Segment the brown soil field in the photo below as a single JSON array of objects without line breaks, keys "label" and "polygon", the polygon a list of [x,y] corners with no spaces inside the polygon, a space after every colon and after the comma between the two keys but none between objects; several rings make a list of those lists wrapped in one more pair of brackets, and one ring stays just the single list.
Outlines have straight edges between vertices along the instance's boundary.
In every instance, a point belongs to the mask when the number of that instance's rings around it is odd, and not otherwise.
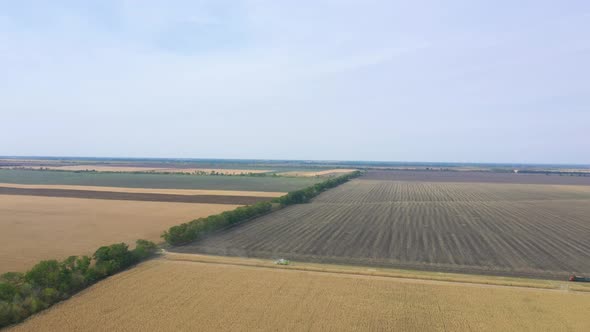
[{"label": "brown soil field", "polygon": [[552,174],[547,175],[543,174],[513,173],[480,172],[470,171],[412,171],[395,170],[391,171],[370,171],[365,174],[364,179],[377,180],[412,181],[435,182],[459,182],[500,183],[535,184],[590,185],[590,176],[576,176]]},{"label": "brown soil field", "polygon": [[177,331],[226,331],[249,330],[277,331],[294,330],[323,331],[385,330],[447,331],[453,330],[494,331],[586,331],[590,329],[590,317],[587,311],[590,297],[588,293],[451,283],[418,281],[406,279],[267,268],[221,264],[172,261],[157,259],[145,263],[108,279],[8,330],[11,331],[152,331],[156,330]]},{"label": "brown soil field", "polygon": [[[86,171],[109,172],[144,172],[167,173],[193,173],[204,172],[209,173],[214,172],[226,175],[231,175],[267,173],[270,170],[250,169],[230,169],[208,168],[159,168],[135,166],[123,166],[111,165],[107,166],[103,165],[69,165],[65,166],[26,166],[18,167],[16,168],[33,169],[43,169],[69,171]],[[14,168],[14,166],[0,166],[0,168]]]},{"label": "brown soil field", "polygon": [[254,204],[258,202],[271,200],[272,197],[225,196],[219,195],[182,195],[166,194],[144,193],[133,193],[83,190],[49,189],[40,189],[20,188],[0,187],[0,195],[19,195],[34,196],[57,197],[83,198],[88,199],[124,200],[141,201],[165,202],[188,203],[222,204],[245,205]]},{"label": "brown soil field", "polygon": [[362,178],[347,183],[320,195],[310,203],[292,206],[174,250],[180,252],[272,258],[281,257],[304,261],[396,267],[437,271],[563,279],[573,272],[590,275],[590,187],[579,186],[529,185],[488,183],[411,182],[366,180]]},{"label": "brown soil field", "polygon": [[2,246],[0,253],[0,273],[11,271],[23,271],[44,259],[60,259],[72,255],[91,255],[99,246],[120,242],[134,244],[136,239],[142,238],[159,242],[161,233],[167,228],[196,218],[218,213],[235,208],[239,205],[173,203],[105,200],[47,197],[0,195],[0,242]]},{"label": "brown soil field", "polygon": [[331,170],[315,171],[293,171],[277,173],[279,175],[285,176],[306,177],[324,176],[339,175],[356,171],[356,169],[329,169]]},{"label": "brown soil field", "polygon": [[210,195],[233,196],[267,197],[279,197],[285,195],[285,192],[271,192],[249,191],[218,190],[186,189],[169,189],[147,188],[114,187],[96,186],[63,185],[15,184],[11,183],[0,183],[0,187],[32,189],[52,189],[75,190],[101,191],[131,193],[149,193],[156,194],[179,195]]}]

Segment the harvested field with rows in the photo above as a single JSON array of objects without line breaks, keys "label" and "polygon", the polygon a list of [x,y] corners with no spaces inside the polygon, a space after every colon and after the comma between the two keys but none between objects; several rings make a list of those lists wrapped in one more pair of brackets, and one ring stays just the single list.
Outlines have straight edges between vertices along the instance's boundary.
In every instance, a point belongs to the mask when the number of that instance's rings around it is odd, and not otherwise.
[{"label": "harvested field with rows", "polygon": [[159,242],[162,231],[171,226],[197,218],[235,209],[239,205],[217,204],[196,204],[161,202],[149,202],[47,197],[0,195],[0,242],[2,246],[0,253],[0,274],[9,271],[24,271],[43,259],[62,259],[72,255],[91,255],[100,246],[120,242],[133,243],[140,238]]},{"label": "harvested field with rows", "polygon": [[177,247],[177,251],[239,256],[247,256],[271,258],[282,257],[295,260],[398,267],[429,270],[501,275],[528,276],[564,279],[572,272],[590,275],[590,187],[586,186],[486,183],[468,183],[373,180],[375,176],[371,174],[321,194],[309,204],[292,206],[231,229],[226,230],[184,247]]},{"label": "harvested field with rows", "polygon": [[590,329],[590,318],[587,313],[590,294],[550,290],[438,282],[357,275],[278,269],[211,263],[172,261],[159,259],[144,263],[132,269],[114,276],[49,309],[16,326],[8,331],[135,331],[158,330],[189,331],[197,329],[203,331],[270,330],[346,331],[351,330],[402,330],[435,331],[462,330],[485,331],[524,331],[553,330],[586,331]]}]

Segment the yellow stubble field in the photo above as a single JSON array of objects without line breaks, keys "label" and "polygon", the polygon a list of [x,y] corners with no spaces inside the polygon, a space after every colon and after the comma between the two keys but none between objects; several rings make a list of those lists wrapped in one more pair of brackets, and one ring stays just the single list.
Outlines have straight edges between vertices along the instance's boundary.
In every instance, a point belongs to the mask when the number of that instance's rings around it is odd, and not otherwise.
[{"label": "yellow stubble field", "polygon": [[274,330],[347,331],[351,330],[482,331],[586,331],[590,330],[590,317],[587,310],[590,304],[590,293],[497,286],[421,281],[417,280],[268,268],[215,263],[205,263],[156,259],[103,281],[15,327],[12,331],[144,331],[148,330],[187,331]]},{"label": "yellow stubble field", "polygon": [[170,227],[197,218],[234,209],[239,205],[130,201],[26,196],[0,195],[0,243],[2,247],[0,251],[0,273],[11,271],[24,271],[43,259],[62,259],[71,255],[91,255],[99,246],[120,242],[134,244],[136,239],[145,239],[159,242],[161,233]]}]

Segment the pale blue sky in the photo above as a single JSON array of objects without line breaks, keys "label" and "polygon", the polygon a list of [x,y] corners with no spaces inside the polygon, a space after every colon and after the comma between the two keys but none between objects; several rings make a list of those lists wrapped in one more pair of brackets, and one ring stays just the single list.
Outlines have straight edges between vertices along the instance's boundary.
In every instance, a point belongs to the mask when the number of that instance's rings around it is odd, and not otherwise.
[{"label": "pale blue sky", "polygon": [[564,163],[590,163],[590,1],[270,1],[2,1],[0,9],[0,155],[35,155],[353,160]]}]

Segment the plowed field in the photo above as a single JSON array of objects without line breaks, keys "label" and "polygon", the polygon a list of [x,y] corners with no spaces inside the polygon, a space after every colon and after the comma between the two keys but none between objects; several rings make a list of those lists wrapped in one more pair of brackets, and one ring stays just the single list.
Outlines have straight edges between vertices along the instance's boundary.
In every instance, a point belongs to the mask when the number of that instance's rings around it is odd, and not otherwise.
[{"label": "plowed field", "polygon": [[321,194],[312,203],[293,206],[219,233],[188,246],[177,248],[181,252],[190,252],[271,258],[282,257],[296,260],[399,267],[441,271],[449,271],[500,275],[535,276],[545,278],[566,278],[572,271],[590,275],[590,186],[577,186],[486,183],[412,182],[358,179]]}]

